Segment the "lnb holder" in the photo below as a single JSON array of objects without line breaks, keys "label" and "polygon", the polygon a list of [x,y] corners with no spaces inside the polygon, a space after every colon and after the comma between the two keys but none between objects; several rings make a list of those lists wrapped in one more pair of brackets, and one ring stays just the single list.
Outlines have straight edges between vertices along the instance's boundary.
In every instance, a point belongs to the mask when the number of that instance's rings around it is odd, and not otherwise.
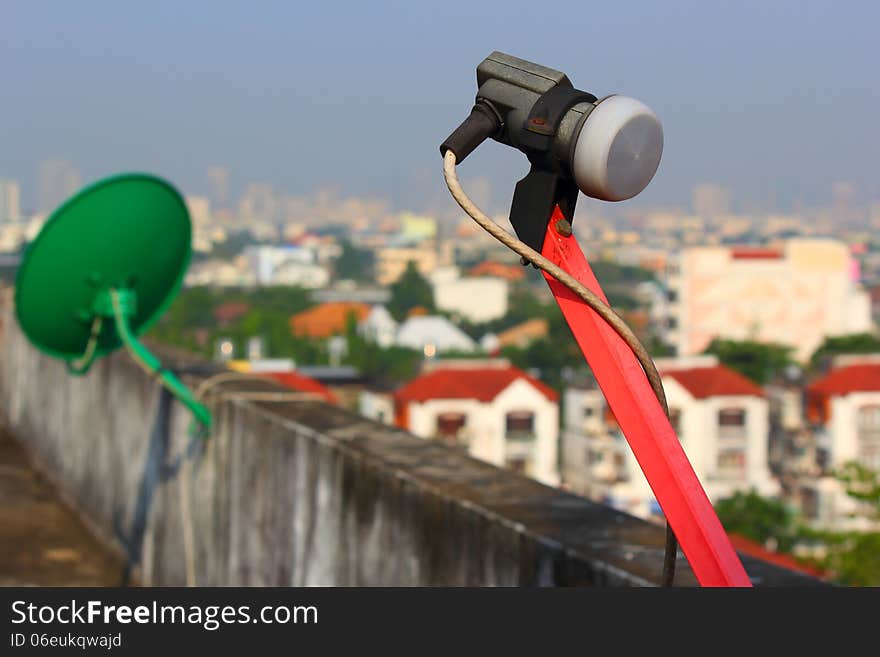
[{"label": "lnb holder", "polygon": [[[596,95],[575,88],[564,73],[496,51],[491,54],[478,66],[476,103],[469,116],[440,146],[441,154],[451,150],[460,164],[483,140],[490,138],[518,149],[526,155],[531,165],[529,173],[516,184],[510,212],[510,221],[520,240],[540,253],[550,216],[557,205],[568,222],[572,223],[579,190],[592,197],[612,201],[622,200],[636,195],[648,184],[656,171],[662,151],[662,127],[653,112],[638,101],[621,96],[612,96],[599,100]],[[601,116],[589,121],[594,113]]]}]

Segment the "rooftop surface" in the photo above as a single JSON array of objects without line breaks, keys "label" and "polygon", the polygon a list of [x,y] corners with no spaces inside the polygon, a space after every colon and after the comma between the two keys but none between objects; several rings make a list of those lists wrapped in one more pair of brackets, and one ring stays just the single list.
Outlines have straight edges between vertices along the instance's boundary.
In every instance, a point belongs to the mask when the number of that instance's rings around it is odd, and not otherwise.
[{"label": "rooftop surface", "polygon": [[57,491],[33,465],[20,445],[11,438],[8,433],[0,429],[0,586],[112,586],[120,584],[123,565],[122,558],[98,541],[73,510],[63,502]]}]

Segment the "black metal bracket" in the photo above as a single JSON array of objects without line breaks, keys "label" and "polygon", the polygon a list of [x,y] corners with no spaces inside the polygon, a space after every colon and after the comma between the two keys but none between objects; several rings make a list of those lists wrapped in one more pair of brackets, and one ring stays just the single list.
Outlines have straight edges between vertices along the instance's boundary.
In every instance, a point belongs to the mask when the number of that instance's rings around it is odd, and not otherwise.
[{"label": "black metal bracket", "polygon": [[579,191],[575,183],[556,172],[533,165],[529,173],[516,184],[510,212],[510,221],[519,239],[540,253],[542,249],[547,228],[555,206],[558,204],[567,221],[572,222]]},{"label": "black metal bracket", "polygon": [[595,103],[598,99],[593,94],[576,89],[570,86],[557,85],[541,95],[531,108],[523,126],[523,133],[519,136],[523,146],[531,150],[546,152],[550,149],[552,142],[567,111],[576,104],[584,102]]},{"label": "black metal bracket", "polygon": [[554,139],[564,116],[571,107],[582,102],[596,102],[596,96],[569,86],[557,85],[540,96],[530,110],[519,136],[519,141],[528,154],[532,166],[529,173],[516,184],[510,212],[510,221],[519,239],[541,253],[547,228],[554,209],[558,205],[567,220],[572,223],[579,190],[573,180],[552,164],[550,153]]}]

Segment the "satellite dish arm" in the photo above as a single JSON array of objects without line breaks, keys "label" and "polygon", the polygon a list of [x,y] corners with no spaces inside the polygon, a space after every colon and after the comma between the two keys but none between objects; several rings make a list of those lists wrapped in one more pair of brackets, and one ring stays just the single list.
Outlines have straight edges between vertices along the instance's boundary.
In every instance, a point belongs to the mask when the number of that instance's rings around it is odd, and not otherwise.
[{"label": "satellite dish arm", "polygon": [[204,405],[197,401],[192,392],[169,370],[164,368],[159,360],[141,343],[137,339],[129,327],[127,317],[130,313],[133,306],[133,293],[128,290],[109,289],[109,294],[112,310],[112,314],[118,336],[135,361],[152,376],[157,376],[162,384],[183,404],[190,409],[198,421],[202,423],[206,428],[210,428],[212,423],[211,413]]},{"label": "satellite dish arm", "polygon": [[85,375],[96,359],[98,342],[103,325],[103,317],[97,315],[93,320],[90,333],[90,337],[85,350],[79,358],[67,361],[67,368],[69,373],[76,375]]}]

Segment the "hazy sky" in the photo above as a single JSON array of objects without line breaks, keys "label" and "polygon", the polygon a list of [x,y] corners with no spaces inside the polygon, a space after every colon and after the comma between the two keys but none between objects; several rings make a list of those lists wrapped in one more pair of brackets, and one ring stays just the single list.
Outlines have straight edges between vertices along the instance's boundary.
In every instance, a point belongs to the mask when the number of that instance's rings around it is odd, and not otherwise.
[{"label": "hazy sky", "polygon": [[[438,145],[469,111],[475,91],[475,66],[495,48],[566,72],[577,87],[602,95],[617,92],[638,97],[653,107],[664,122],[666,147],[657,177],[634,204],[689,204],[691,187],[704,180],[728,184],[740,206],[772,204],[780,208],[828,202],[833,181],[854,181],[860,200],[880,197],[878,107],[880,103],[880,3],[872,1],[642,2],[474,2],[297,2],[190,0],[131,2],[0,0],[0,175],[23,181],[26,207],[32,207],[38,163],[56,155],[72,161],[87,180],[122,170],[149,170],[167,177],[188,193],[206,192],[205,170],[216,163],[230,168],[234,193],[250,181],[267,181],[292,194],[307,194],[322,186],[334,186],[344,195],[387,195],[397,207],[418,209],[445,198]],[[519,154],[492,142],[464,162],[462,177],[488,177],[494,205],[503,209],[526,162]]]}]

